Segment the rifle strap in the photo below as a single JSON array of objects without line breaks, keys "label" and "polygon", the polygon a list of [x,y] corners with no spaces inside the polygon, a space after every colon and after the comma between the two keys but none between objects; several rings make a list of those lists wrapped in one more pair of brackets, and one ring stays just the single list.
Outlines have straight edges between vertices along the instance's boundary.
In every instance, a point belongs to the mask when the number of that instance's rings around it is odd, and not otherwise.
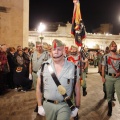
[{"label": "rifle strap", "polygon": [[75,86],[77,78],[77,66],[75,65],[74,78],[74,83],[73,88],[74,92],[74,96],[76,96],[75,90]]},{"label": "rifle strap", "polygon": [[[51,74],[52,77],[57,87],[62,86],[57,77],[52,68],[50,64],[46,64],[48,65],[48,69]],[[75,109],[75,107],[71,101],[68,95],[65,93],[66,94],[62,94],[62,95],[64,99],[68,105],[70,107],[71,111]]]},{"label": "rifle strap", "polygon": [[41,88],[41,93],[43,93],[43,72],[45,63],[44,62],[41,66],[41,71],[40,75],[41,79],[41,85],[40,90]]},{"label": "rifle strap", "polygon": [[108,75],[108,65],[107,56],[105,57],[106,61],[106,72]]}]

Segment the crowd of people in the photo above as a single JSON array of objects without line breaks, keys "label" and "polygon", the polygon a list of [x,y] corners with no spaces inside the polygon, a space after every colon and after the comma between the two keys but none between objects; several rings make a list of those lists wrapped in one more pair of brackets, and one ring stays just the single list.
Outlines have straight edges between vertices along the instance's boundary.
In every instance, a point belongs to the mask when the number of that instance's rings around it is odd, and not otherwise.
[{"label": "crowd of people", "polygon": [[8,49],[6,44],[2,44],[0,47],[0,94],[4,94],[8,89],[15,89],[17,91],[26,91],[30,89],[31,89],[32,85],[32,81],[29,78],[29,68],[30,58],[30,54],[31,54],[29,49],[30,48],[26,47],[24,49],[20,46],[16,47],[18,48],[16,49],[13,47],[9,47]]},{"label": "crowd of people", "polygon": [[[19,92],[20,91],[25,92],[31,90],[31,88],[35,89],[37,100],[36,107],[34,111],[43,116],[46,116],[47,120],[61,119],[61,118],[69,120],[70,116],[74,117],[78,117],[78,111],[80,107],[81,95],[81,91],[80,87],[82,87],[82,95],[85,96],[87,95],[87,86],[86,79],[88,71],[88,67],[91,61],[90,52],[86,51],[83,47],[78,52],[78,47],[72,44],[69,50],[62,41],[56,39],[52,41],[52,45],[45,43],[36,42],[36,46],[34,50],[27,47],[23,48],[18,45],[16,50],[13,46],[8,48],[6,44],[0,45],[0,95],[2,95],[9,89],[14,89]],[[104,99],[108,99],[108,116],[112,116],[112,100],[115,100],[114,93],[116,92],[120,103],[120,56],[117,52],[117,45],[113,40],[108,48],[107,46],[105,51],[99,51],[95,52],[93,59],[95,59],[93,63],[94,67],[98,66],[98,72],[101,75],[103,83]],[[72,103],[71,101],[72,98]]]}]

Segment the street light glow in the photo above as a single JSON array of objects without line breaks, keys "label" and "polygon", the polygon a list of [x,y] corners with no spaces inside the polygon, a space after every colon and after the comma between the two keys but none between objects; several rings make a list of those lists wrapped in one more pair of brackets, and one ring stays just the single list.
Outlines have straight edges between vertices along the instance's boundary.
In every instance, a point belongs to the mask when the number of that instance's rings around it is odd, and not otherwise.
[{"label": "street light glow", "polygon": [[40,33],[39,39],[40,38],[42,44],[42,42],[43,38],[44,40],[43,32],[46,28],[45,24],[41,22],[40,23],[37,29],[37,32]]},{"label": "street light glow", "polygon": [[38,27],[37,31],[40,33],[43,32],[46,28],[45,24],[41,22]]}]

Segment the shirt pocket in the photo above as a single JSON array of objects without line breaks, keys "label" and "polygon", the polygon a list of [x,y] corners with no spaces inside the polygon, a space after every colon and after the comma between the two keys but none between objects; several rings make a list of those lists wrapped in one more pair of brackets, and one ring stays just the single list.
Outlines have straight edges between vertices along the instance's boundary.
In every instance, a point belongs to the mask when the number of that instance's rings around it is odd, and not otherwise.
[{"label": "shirt pocket", "polygon": [[44,71],[43,74],[43,80],[45,85],[51,85],[51,84],[53,80],[51,78],[51,76],[49,72],[48,71]]},{"label": "shirt pocket", "polygon": [[63,86],[66,87],[72,86],[73,82],[73,78],[68,75],[65,74],[62,78],[62,80],[60,81]]}]

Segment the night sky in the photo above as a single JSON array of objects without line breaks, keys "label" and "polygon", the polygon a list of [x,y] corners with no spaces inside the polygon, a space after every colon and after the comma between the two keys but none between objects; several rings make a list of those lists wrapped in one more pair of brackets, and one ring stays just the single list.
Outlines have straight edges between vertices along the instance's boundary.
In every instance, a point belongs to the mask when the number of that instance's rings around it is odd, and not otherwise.
[{"label": "night sky", "polygon": [[[101,25],[99,24],[109,23],[113,24],[113,34],[118,34],[120,30],[120,23],[119,19],[120,13],[120,0],[80,0],[81,8],[82,19],[83,19],[86,29],[87,32],[92,32],[92,29],[98,28]],[[67,23],[68,20],[71,24],[72,19],[73,7],[74,7],[73,4],[72,0],[30,0],[30,11],[29,16],[30,14],[29,21],[29,30],[37,28],[37,25],[41,22],[62,22]]]}]

